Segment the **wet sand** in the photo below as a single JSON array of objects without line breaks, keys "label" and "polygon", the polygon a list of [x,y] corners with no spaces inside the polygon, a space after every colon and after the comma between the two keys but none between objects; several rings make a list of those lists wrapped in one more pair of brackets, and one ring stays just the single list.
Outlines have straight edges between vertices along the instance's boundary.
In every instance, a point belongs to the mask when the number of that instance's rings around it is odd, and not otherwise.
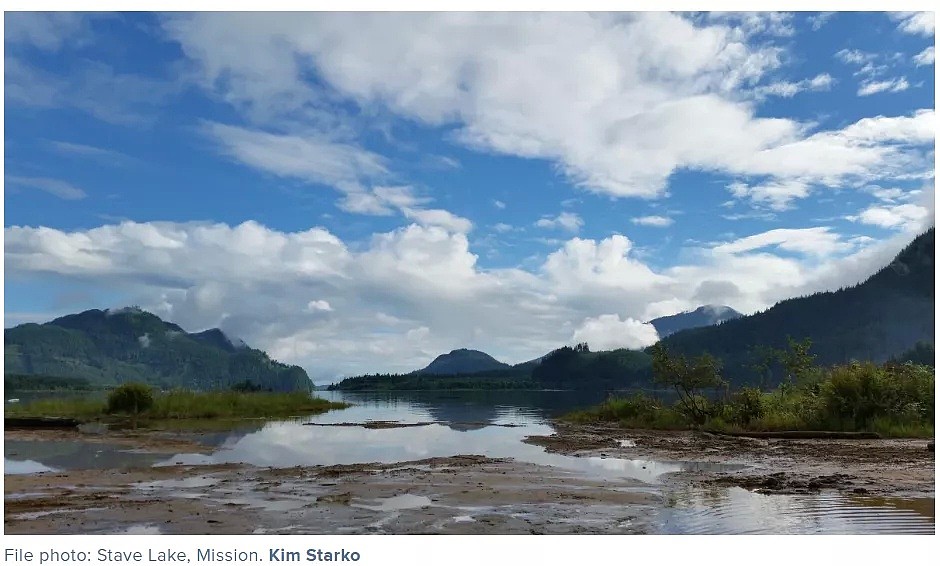
[{"label": "wet sand", "polygon": [[[527,437],[526,442],[544,447],[548,451],[574,456],[593,456],[698,462],[704,464],[700,470],[693,469],[669,475],[666,480],[673,483],[709,484],[741,487],[763,493],[810,493],[826,489],[833,489],[848,493],[910,498],[934,498],[935,452],[927,450],[928,439],[782,439],[735,437],[688,431],[682,432],[627,430],[614,426],[557,424],[554,435]],[[740,464],[740,470],[716,470],[708,468],[709,463]]]}]

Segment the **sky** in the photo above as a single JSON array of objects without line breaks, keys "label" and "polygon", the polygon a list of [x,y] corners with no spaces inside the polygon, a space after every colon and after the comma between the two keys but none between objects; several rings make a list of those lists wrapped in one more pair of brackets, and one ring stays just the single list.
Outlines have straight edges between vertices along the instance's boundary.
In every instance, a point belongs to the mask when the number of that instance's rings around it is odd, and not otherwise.
[{"label": "sky", "polygon": [[286,363],[301,365],[320,384],[345,375],[413,370],[455,347],[478,348],[508,363],[526,362],[564,344],[587,341],[593,349],[642,348],[657,341],[649,320],[712,303],[754,313],[783,299],[855,284],[885,265],[905,244],[934,223],[934,15],[929,13],[196,13],[176,14],[6,13],[4,17],[4,325],[8,327],[90,309],[137,305],[194,332],[215,326]]}]

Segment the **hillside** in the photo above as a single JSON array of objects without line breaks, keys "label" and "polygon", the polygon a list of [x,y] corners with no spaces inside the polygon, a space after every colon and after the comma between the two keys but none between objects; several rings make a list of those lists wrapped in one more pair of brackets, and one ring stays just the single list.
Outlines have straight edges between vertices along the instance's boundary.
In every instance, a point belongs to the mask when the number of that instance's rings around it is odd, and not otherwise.
[{"label": "hillside", "polygon": [[742,314],[730,307],[717,305],[705,305],[694,310],[657,318],[648,322],[655,327],[660,338],[664,338],[677,332],[688,329],[715,325],[734,318],[740,318]]},{"label": "hillside", "polygon": [[129,308],[114,311],[92,310],[59,318],[44,324],[28,323],[4,330],[4,374],[40,375],[85,379],[96,385],[108,385],[130,381],[141,381],[165,388],[180,386],[195,389],[227,389],[237,383],[248,381],[263,388],[278,391],[310,390],[310,379],[302,368],[279,363],[270,359],[265,352],[232,342],[218,328],[190,335],[178,326],[141,309]]},{"label": "hillside", "polygon": [[883,268],[862,283],[853,287],[782,301],[764,312],[728,321],[716,326],[682,331],[666,338],[661,342],[671,351],[695,355],[706,351],[724,360],[726,375],[736,381],[756,379],[752,366],[759,361],[758,349],[762,347],[784,348],[788,335],[796,339],[810,338],[817,362],[823,364],[843,363],[854,359],[881,362],[904,353],[920,342],[932,345],[934,341],[935,315],[935,267],[934,228],[918,237],[901,252],[891,264]]},{"label": "hillside", "polygon": [[416,374],[444,375],[470,374],[510,369],[510,365],[500,362],[482,351],[466,349],[458,349],[437,357],[426,367],[415,372]]}]

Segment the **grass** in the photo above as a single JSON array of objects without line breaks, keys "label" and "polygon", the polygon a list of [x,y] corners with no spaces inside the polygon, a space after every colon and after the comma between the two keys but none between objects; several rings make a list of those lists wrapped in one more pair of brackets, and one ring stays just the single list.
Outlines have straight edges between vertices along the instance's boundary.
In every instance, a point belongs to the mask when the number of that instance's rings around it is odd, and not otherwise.
[{"label": "grass", "polygon": [[[139,415],[142,422],[176,420],[284,418],[305,416],[322,413],[329,410],[346,408],[350,404],[333,402],[300,392],[292,393],[278,393],[260,392],[248,393],[227,391],[201,392],[181,390],[155,394],[153,406]],[[45,399],[19,406],[7,406],[5,416],[19,416],[69,417],[84,420],[108,420],[116,417],[107,413],[107,400],[79,399]]]}]

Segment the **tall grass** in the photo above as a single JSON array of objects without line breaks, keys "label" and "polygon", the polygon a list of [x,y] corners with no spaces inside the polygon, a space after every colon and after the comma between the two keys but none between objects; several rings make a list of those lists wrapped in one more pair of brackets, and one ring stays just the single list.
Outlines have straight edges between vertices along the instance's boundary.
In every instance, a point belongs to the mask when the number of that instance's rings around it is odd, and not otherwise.
[{"label": "tall grass", "polygon": [[[154,395],[154,404],[140,415],[141,420],[207,419],[275,418],[311,415],[350,406],[344,403],[336,403],[301,392],[289,393],[277,393],[259,392],[249,393],[228,391],[198,392],[183,390],[175,390]],[[107,412],[107,403],[101,400],[77,399],[45,399],[19,406],[8,406],[5,411],[6,416],[33,416],[66,417],[81,419],[107,419],[112,417]]]}]

